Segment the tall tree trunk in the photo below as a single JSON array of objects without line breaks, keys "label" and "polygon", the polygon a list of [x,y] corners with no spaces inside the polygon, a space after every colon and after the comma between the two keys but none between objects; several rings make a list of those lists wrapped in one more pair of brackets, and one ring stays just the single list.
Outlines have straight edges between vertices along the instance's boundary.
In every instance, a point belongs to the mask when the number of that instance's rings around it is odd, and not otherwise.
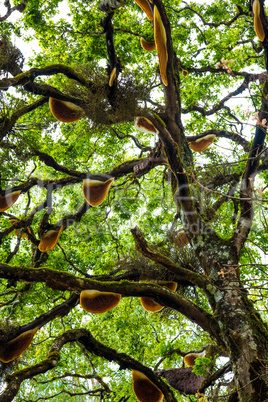
[{"label": "tall tree trunk", "polygon": [[259,314],[255,309],[240,281],[237,274],[234,269],[234,272],[225,275],[222,272],[222,280],[217,281],[218,291],[215,295],[215,300],[217,304],[215,316],[221,329],[222,337],[231,360],[234,374],[234,378],[239,402],[263,402],[268,401],[268,328],[262,320]]}]

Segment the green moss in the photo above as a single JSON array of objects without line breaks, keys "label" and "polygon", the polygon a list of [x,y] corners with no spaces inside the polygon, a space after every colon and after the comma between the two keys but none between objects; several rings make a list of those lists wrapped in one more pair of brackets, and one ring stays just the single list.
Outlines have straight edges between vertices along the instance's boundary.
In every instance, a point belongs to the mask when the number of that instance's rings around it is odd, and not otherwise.
[{"label": "green moss", "polygon": [[152,113],[154,117],[159,123],[164,129],[166,126],[166,124],[164,122],[156,113],[152,112]]}]

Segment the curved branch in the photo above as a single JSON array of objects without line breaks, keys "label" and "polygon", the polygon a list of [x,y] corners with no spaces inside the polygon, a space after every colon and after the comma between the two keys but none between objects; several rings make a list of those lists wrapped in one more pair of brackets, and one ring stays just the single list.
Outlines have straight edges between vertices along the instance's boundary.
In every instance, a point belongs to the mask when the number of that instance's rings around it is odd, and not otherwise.
[{"label": "curved branch", "polygon": [[203,393],[210,385],[214,384],[215,381],[220,378],[224,375],[232,370],[231,364],[229,360],[226,364],[214,373],[209,376],[209,377],[205,379],[198,390],[199,393]]},{"label": "curved branch", "polygon": [[245,171],[243,175],[240,190],[240,204],[241,208],[240,215],[237,226],[232,239],[234,246],[238,255],[246,240],[251,228],[253,217],[252,193],[254,180],[256,175],[261,153],[263,146],[266,134],[266,129],[257,124],[255,131],[255,135],[252,146],[247,163]]},{"label": "curved branch", "polygon": [[191,7],[187,5],[184,8],[177,11],[175,10],[171,7],[168,8],[170,8],[177,13],[183,12],[184,10],[188,10],[193,12],[194,13],[200,18],[202,22],[205,26],[218,27],[222,25],[228,26],[228,27],[232,25],[240,16],[247,16],[248,14],[248,12],[244,12],[241,6],[237,6],[238,11],[236,15],[228,21],[220,21],[219,23],[207,22],[204,18],[199,12],[195,10]]},{"label": "curved branch", "polygon": [[40,328],[57,317],[63,317],[69,314],[70,311],[78,304],[79,300],[79,295],[75,293],[73,293],[68,299],[59,305],[53,308],[49,311],[41,315],[33,321],[30,323],[20,327],[18,333],[15,335],[18,336],[22,333],[35,328],[38,326]]},{"label": "curved branch", "polygon": [[32,366],[15,372],[11,375],[7,375],[5,380],[8,384],[6,388],[0,396],[0,402],[10,402],[14,399],[18,392],[22,382],[27,379],[29,379],[35,376],[46,372],[54,368],[58,363],[60,359],[60,355],[57,351],[53,353],[50,353],[46,359]]},{"label": "curved branch", "polygon": [[139,297],[143,296],[151,298],[161,305],[169,307],[183,314],[187,318],[198,325],[211,335],[210,336],[219,341],[219,330],[218,326],[211,315],[200,308],[190,301],[179,295],[160,286],[146,283],[133,283],[128,281],[112,282],[103,282],[85,278],[79,278],[69,273],[61,271],[54,270],[47,268],[22,268],[0,263],[0,278],[17,280],[35,283],[45,282],[48,287],[54,289],[76,291],[80,291],[88,289],[96,289],[100,291],[109,291],[121,294],[123,296],[128,297],[130,296]]},{"label": "curved branch", "polygon": [[245,152],[249,152],[249,141],[246,140],[241,136],[235,132],[231,132],[223,130],[212,129],[203,132],[200,134],[196,136],[188,136],[185,138],[189,141],[194,141],[207,135],[212,134],[213,134],[220,138],[225,138],[229,139],[238,144],[242,146]]},{"label": "curved branch", "polygon": [[23,333],[30,330],[35,329],[36,327],[40,328],[57,317],[63,317],[69,314],[72,308],[73,308],[78,304],[79,298],[78,294],[73,293],[67,300],[43,314],[31,322],[22,326],[13,329],[9,332],[5,342],[7,342],[17,337]]},{"label": "curved branch", "polygon": [[221,100],[218,104],[214,105],[211,109],[207,110],[205,110],[205,108],[199,106],[193,105],[190,106],[185,109],[182,109],[182,113],[188,113],[192,111],[196,111],[202,114],[202,116],[208,116],[213,114],[222,109],[227,101],[231,99],[231,98],[241,94],[244,90],[248,88],[248,85],[251,79],[251,75],[248,75],[244,80],[242,84],[234,91],[231,92]]},{"label": "curved branch", "polygon": [[5,136],[12,128],[18,119],[25,114],[26,114],[44,104],[48,101],[48,97],[45,97],[40,99],[29,105],[25,106],[17,111],[11,115],[11,117],[7,119],[3,116],[0,120],[0,128],[1,132],[0,135],[0,140],[2,140]]},{"label": "curved branch", "polygon": [[27,5],[28,1],[29,0],[24,0],[20,3],[12,7],[11,8],[10,2],[11,1],[7,0],[4,3],[4,4],[7,9],[7,11],[5,15],[1,17],[0,18],[0,22],[5,21],[14,11],[18,11],[22,13],[25,9]]},{"label": "curved branch", "polygon": [[[101,175],[105,179],[106,175],[112,176],[116,179],[126,175],[126,174],[133,173],[135,174],[135,171],[143,170],[143,174],[148,172],[153,168],[157,166],[162,165],[167,163],[165,158],[161,156],[159,157],[153,157],[143,158],[136,160],[124,162],[103,175],[99,174],[98,175],[94,174],[81,172],[69,169],[57,163],[54,158],[44,152],[40,152],[34,149],[33,154],[38,156],[40,160],[46,164],[47,166],[51,167],[57,171],[61,172],[66,173],[71,176],[79,178],[81,181],[86,178],[95,179],[99,179]],[[140,172],[139,176],[143,175]]]},{"label": "curved branch", "polygon": [[31,68],[30,70],[21,73],[12,78],[5,78],[0,81],[0,89],[7,89],[11,86],[25,85],[30,82],[33,83],[34,79],[39,76],[48,76],[58,74],[60,73],[71,79],[75,80],[84,86],[91,89],[94,94],[94,83],[84,77],[84,76],[67,65],[61,64],[50,65],[42,68]]},{"label": "curved branch", "polygon": [[89,331],[85,329],[73,329],[75,330],[70,330],[59,336],[53,341],[47,358],[37,364],[22,370],[16,371],[14,374],[6,376],[7,387],[0,397],[0,402],[11,402],[18,392],[21,384],[25,380],[54,368],[58,363],[60,359],[60,351],[65,344],[74,341],[82,343],[83,345],[89,352],[102,357],[109,361],[117,363],[121,369],[133,369],[144,373],[163,393],[167,402],[177,402],[173,394],[173,393],[161,378],[154,374],[150,369],[131,357],[123,353],[118,353],[116,350],[104,345],[95,339]]},{"label": "curved branch", "polygon": [[195,285],[199,286],[201,288],[205,289],[206,284],[206,280],[200,274],[184,268],[180,267],[167,257],[157,252],[149,247],[147,241],[146,241],[138,227],[136,226],[131,232],[134,238],[137,250],[141,252],[144,256],[155,262],[159,263],[165,267],[170,271],[181,277],[183,279],[191,282]]}]

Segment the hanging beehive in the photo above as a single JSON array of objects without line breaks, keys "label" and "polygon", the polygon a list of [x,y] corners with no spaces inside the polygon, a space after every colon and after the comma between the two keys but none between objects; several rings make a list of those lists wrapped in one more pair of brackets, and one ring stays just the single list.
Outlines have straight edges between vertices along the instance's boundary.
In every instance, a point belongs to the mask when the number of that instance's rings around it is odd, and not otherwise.
[{"label": "hanging beehive", "polygon": [[114,67],[110,75],[109,82],[109,86],[112,87],[115,79],[116,77],[116,67]]},{"label": "hanging beehive", "polygon": [[76,121],[80,120],[85,113],[83,109],[77,105],[71,102],[59,100],[54,98],[49,97],[49,106],[52,113],[55,118],[60,121],[66,123],[76,122]]},{"label": "hanging beehive", "polygon": [[143,374],[143,373],[136,370],[132,370],[133,388],[135,394],[139,402],[161,402],[163,398],[163,394],[161,390],[151,381],[149,380],[147,376]]},{"label": "hanging beehive", "polygon": [[135,126],[139,131],[149,133],[157,134],[158,132],[158,131],[151,121],[147,118],[142,116],[138,116],[134,118],[134,122]]},{"label": "hanging beehive", "polygon": [[[143,307],[146,311],[151,312],[156,312],[160,311],[165,307],[160,305],[153,300],[147,297],[140,297],[140,300]],[[177,288],[177,284],[176,282],[168,281],[160,281],[156,283],[161,286],[166,287],[172,291],[175,292]]]},{"label": "hanging beehive", "polygon": [[166,71],[167,67],[168,56],[167,47],[167,41],[165,28],[158,10],[156,6],[154,6],[154,35],[156,47],[159,63],[159,68],[162,81],[165,86],[168,86],[167,73]]},{"label": "hanging beehive", "polygon": [[10,208],[17,200],[21,192],[22,191],[13,191],[15,192],[11,192],[5,195],[4,196],[0,195],[0,212],[3,212]]},{"label": "hanging beehive", "polygon": [[155,42],[150,42],[146,40],[142,37],[141,36],[140,41],[141,45],[144,50],[147,51],[153,51],[156,47]]},{"label": "hanging beehive", "polygon": [[189,242],[188,238],[184,230],[179,230],[175,237],[175,246],[179,248],[186,246]]},{"label": "hanging beehive", "polygon": [[105,199],[107,195],[111,185],[113,183],[114,179],[115,178],[111,178],[105,181],[104,181],[88,179],[84,179],[83,182],[83,193],[86,200],[91,206],[97,206],[101,204]]},{"label": "hanging beehive", "polygon": [[7,363],[13,360],[21,355],[29,346],[34,336],[38,329],[38,327],[35,328],[27,331],[21,334],[17,337],[11,340],[5,344],[0,346],[0,361]]},{"label": "hanging beehive", "polygon": [[263,42],[265,38],[265,34],[261,20],[260,15],[260,1],[258,0],[254,0],[253,5],[252,3],[252,8],[254,16],[254,28],[255,32],[259,39],[259,40]]},{"label": "hanging beehive", "polygon": [[211,134],[198,139],[195,141],[188,142],[192,150],[197,152],[201,152],[207,148],[213,142],[215,138],[215,135]]},{"label": "hanging beehive", "polygon": [[153,15],[152,10],[147,1],[148,0],[134,0],[139,7],[145,12],[149,20],[152,21],[153,19]]},{"label": "hanging beehive", "polygon": [[95,314],[99,314],[104,313],[116,307],[121,299],[121,295],[117,293],[109,292],[101,292],[97,290],[83,290],[80,295],[80,304],[83,309],[88,312]]},{"label": "hanging beehive", "polygon": [[50,251],[57,245],[59,238],[63,229],[63,226],[60,226],[62,227],[58,230],[49,230],[41,237],[40,242],[38,246],[38,248],[41,252],[45,252]]},{"label": "hanging beehive", "polygon": [[185,355],[183,359],[185,364],[191,367],[194,366],[196,358],[200,358],[205,357],[206,353],[205,349],[203,352],[191,353]]}]

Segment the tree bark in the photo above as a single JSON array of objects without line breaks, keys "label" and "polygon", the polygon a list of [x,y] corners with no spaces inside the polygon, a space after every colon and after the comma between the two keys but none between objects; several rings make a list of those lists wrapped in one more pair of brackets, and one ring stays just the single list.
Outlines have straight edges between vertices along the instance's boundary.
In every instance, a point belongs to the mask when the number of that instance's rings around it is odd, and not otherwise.
[{"label": "tree bark", "polygon": [[226,348],[231,360],[235,383],[239,402],[261,402],[268,401],[268,377],[267,373],[268,365],[268,330],[267,326],[262,320],[259,314],[254,308],[252,302],[248,299],[246,291],[239,280],[237,272],[234,269],[234,272],[227,274],[222,273],[222,280],[217,281],[218,290],[215,296],[217,307],[214,315],[217,319]]}]

